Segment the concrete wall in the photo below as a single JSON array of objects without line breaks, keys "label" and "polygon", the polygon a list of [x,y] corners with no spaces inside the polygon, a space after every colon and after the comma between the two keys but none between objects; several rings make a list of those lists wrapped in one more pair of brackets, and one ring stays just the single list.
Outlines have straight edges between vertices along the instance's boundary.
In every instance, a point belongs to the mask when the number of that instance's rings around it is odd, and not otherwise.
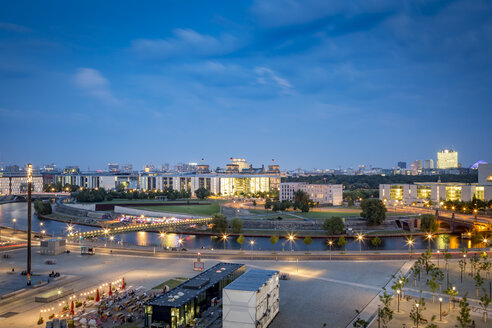
[{"label": "concrete wall", "polygon": [[492,180],[487,180],[488,177],[492,175],[492,163],[488,163],[490,164],[479,164],[478,169],[478,183],[482,185],[492,185]]}]

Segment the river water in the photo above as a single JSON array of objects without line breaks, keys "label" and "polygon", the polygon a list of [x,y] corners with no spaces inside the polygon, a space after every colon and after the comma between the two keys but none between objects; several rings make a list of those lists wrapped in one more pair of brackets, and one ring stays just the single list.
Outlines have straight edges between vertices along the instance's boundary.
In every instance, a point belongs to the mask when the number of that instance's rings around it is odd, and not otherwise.
[{"label": "river water", "polygon": [[[167,247],[179,247],[178,240],[183,239],[182,247],[193,249],[202,248],[226,249],[265,250],[287,251],[292,250],[331,250],[326,238],[313,238],[312,244],[308,246],[304,244],[302,239],[297,239],[292,242],[284,238],[280,240],[273,246],[268,237],[245,237],[245,243],[241,246],[235,238],[230,237],[225,241],[214,236],[192,235],[181,235],[169,232],[165,237],[161,238],[159,233],[151,232],[135,232],[115,236],[113,241],[107,243],[120,243],[144,246]],[[16,218],[15,229],[27,230],[27,203],[12,203],[0,205],[0,226],[14,228],[13,218]],[[433,249],[443,249],[478,248],[486,246],[483,244],[475,244],[470,241],[455,235],[440,235],[430,242]],[[39,232],[44,229],[50,236],[64,236],[67,232],[67,223],[48,220],[40,220],[34,213],[33,209],[32,223],[33,231]],[[384,237],[378,249],[383,250],[409,250],[406,237]],[[375,249],[367,238],[360,243],[352,238],[347,238],[346,250],[360,250]],[[424,237],[414,236],[415,241],[413,249],[426,249],[429,243]],[[74,231],[89,231],[97,228],[79,225],[74,227]],[[342,250],[338,247],[333,246],[332,250]],[[250,241],[255,241],[252,247]]]}]

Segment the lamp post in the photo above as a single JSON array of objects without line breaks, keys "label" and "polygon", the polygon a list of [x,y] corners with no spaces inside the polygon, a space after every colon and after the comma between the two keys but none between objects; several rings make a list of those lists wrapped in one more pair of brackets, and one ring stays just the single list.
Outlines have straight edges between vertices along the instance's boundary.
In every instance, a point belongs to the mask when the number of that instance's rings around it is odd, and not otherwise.
[{"label": "lamp post", "polygon": [[225,250],[226,243],[228,236],[229,235],[224,234],[222,235],[223,243],[223,249]]},{"label": "lamp post", "polygon": [[12,219],[14,232],[12,233],[15,234],[16,233],[16,229],[15,224],[16,226],[16,220],[17,222],[16,218],[14,218]]},{"label": "lamp post", "polygon": [[440,307],[440,319],[439,321],[443,322],[442,321],[442,299],[443,301],[442,297],[439,297]]},{"label": "lamp post", "polygon": [[328,243],[330,247],[330,262],[332,259],[332,249],[333,241],[331,240],[329,240]]},{"label": "lamp post", "polygon": [[438,264],[438,269],[439,267],[439,262],[440,254],[440,250],[437,250]]},{"label": "lamp post", "polygon": [[[32,197],[32,165],[30,162],[27,166],[28,193],[27,204],[28,208],[27,209],[27,219],[28,223],[27,240],[27,273],[30,277],[31,273],[31,248],[32,246],[31,241],[32,217],[32,203],[31,205]],[[28,280],[28,285],[30,285],[30,280]]]},{"label": "lamp post", "polygon": [[417,314],[417,328],[419,327],[420,316],[419,313],[419,305],[417,302],[416,306]]},{"label": "lamp post", "polygon": [[359,246],[360,252],[361,254],[361,243],[363,239],[363,235],[361,234],[360,233],[357,237],[358,243],[359,241]]},{"label": "lamp post", "polygon": [[182,247],[183,241],[180,237],[178,240],[178,244],[181,249]]},{"label": "lamp post", "polygon": [[294,235],[290,234],[288,237],[290,245],[291,251],[292,253],[293,249],[292,243],[294,239]]},{"label": "lamp post", "polygon": [[251,251],[251,259],[253,259],[253,252],[255,241],[253,240],[250,241]]},{"label": "lamp post", "polygon": [[428,233],[426,237],[426,238],[428,241],[428,246],[429,252],[431,248],[431,244],[430,244],[433,237],[431,233]]},{"label": "lamp post", "polygon": [[397,313],[401,312],[399,311],[400,299],[400,289],[398,289],[396,290],[397,294]]},{"label": "lamp post", "polygon": [[453,306],[453,310],[455,307],[455,292],[456,288],[454,285],[452,288],[452,294],[453,298],[452,296]]}]

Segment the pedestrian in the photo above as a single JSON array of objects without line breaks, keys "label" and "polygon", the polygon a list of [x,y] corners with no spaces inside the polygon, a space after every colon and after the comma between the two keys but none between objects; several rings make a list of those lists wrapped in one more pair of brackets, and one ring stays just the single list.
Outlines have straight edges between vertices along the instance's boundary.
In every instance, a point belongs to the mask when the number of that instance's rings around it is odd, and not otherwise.
[{"label": "pedestrian", "polygon": [[475,328],[476,326],[474,319],[472,322],[471,328]]}]

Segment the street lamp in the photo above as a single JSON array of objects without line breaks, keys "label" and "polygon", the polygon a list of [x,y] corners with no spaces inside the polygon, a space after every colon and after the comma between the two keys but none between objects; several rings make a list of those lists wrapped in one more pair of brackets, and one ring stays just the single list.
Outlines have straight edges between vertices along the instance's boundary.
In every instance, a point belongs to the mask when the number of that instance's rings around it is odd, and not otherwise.
[{"label": "street lamp", "polygon": [[181,249],[182,247],[183,241],[180,237],[178,240],[178,244]]},{"label": "street lamp", "polygon": [[438,269],[439,267],[439,262],[440,254],[440,250],[437,250],[438,264]]},{"label": "street lamp", "polygon": [[397,294],[397,305],[398,303],[397,308],[397,313],[401,312],[399,311],[400,299],[400,289],[398,289],[396,290]]},{"label": "street lamp", "polygon": [[255,242],[254,240],[250,240],[251,250],[251,259],[253,256],[253,250]]},{"label": "street lamp", "polygon": [[228,236],[229,235],[224,234],[222,235],[223,245],[223,249],[225,250],[226,243]]},{"label": "street lamp", "polygon": [[15,227],[16,223],[16,220],[17,222],[16,218],[14,218],[12,219],[14,232],[13,234],[17,233],[16,232],[16,225]]},{"label": "street lamp", "polygon": [[442,299],[443,301],[442,297],[439,297],[440,309],[440,319],[439,321],[443,322],[442,321]]},{"label": "street lamp", "polygon": [[333,241],[331,240],[329,240],[328,243],[330,247],[330,262],[332,258],[332,249]]},{"label": "street lamp", "polygon": [[429,251],[431,249],[431,245],[430,245],[432,238],[433,240],[433,235],[430,233],[428,233],[426,237],[426,238],[428,241],[428,247]]},{"label": "street lamp", "polygon": [[408,238],[406,243],[409,247],[410,254],[412,251],[412,247],[414,243],[414,239],[410,237],[411,238]]},{"label": "street lamp", "polygon": [[361,251],[361,244],[363,240],[364,236],[362,234],[358,234],[357,237],[357,239],[359,243],[360,253]]},{"label": "street lamp", "polygon": [[293,234],[289,234],[288,237],[288,238],[290,245],[291,251],[292,253],[293,249],[292,242],[293,242],[295,238]]},{"label": "street lamp", "polygon": [[417,328],[419,327],[420,316],[419,313],[419,305],[417,302],[416,306],[417,314]]},{"label": "street lamp", "polygon": [[31,202],[32,192],[32,165],[30,162],[27,166],[27,174],[28,188],[27,207],[28,205],[27,212],[28,229],[27,234],[27,270],[28,280],[27,285],[31,285],[30,279],[31,271],[31,246],[32,248],[31,240],[32,218],[32,206]]}]

